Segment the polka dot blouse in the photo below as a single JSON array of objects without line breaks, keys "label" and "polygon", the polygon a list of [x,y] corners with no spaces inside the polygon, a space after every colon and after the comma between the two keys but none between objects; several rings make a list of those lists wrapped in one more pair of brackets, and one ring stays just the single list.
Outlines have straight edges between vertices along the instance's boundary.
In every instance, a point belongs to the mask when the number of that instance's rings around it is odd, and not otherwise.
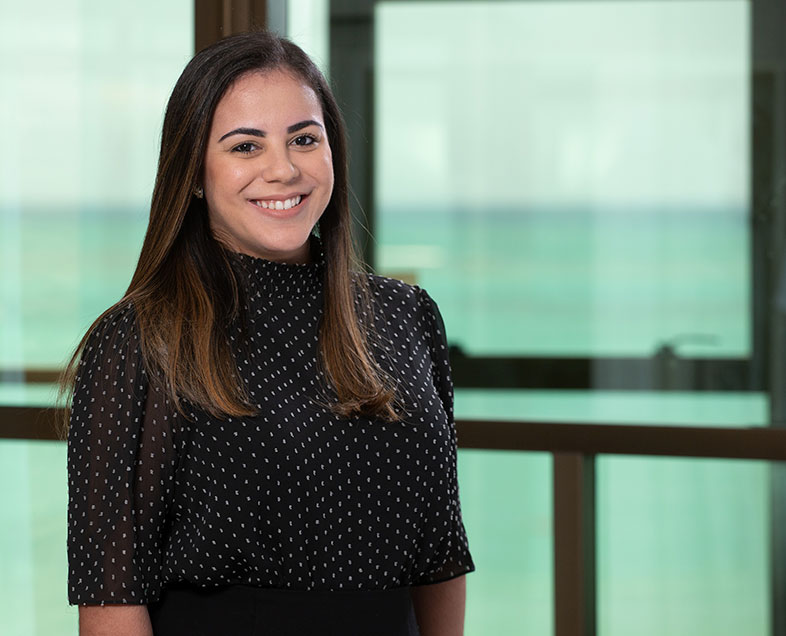
[{"label": "polka dot blouse", "polygon": [[395,378],[408,415],[398,424],[361,417],[341,418],[324,407],[332,393],[317,365],[319,323],[322,312],[324,258],[305,265],[287,264],[231,253],[231,262],[245,293],[246,341],[241,343],[239,325],[231,342],[241,376],[259,415],[242,418],[216,418],[184,402],[189,418],[180,417],[166,396],[151,383],[144,368],[132,305],[117,308],[90,335],[78,370],[68,442],[69,507],[68,512],[69,600],[70,604],[149,603],[158,600],[167,584],[185,582],[205,587],[233,584],[304,590],[376,590],[443,581],[474,570],[461,517],[456,471],[456,440],[453,419],[453,397],[444,326],[436,304],[423,289],[369,274],[376,330],[372,350],[381,367]]}]

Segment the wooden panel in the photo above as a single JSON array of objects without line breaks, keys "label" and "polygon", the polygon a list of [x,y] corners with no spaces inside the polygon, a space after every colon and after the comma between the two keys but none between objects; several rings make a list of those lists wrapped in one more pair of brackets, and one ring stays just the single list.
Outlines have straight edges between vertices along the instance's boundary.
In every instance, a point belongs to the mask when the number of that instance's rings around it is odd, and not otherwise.
[{"label": "wooden panel", "polygon": [[20,407],[0,406],[0,439],[54,440],[59,439],[58,430],[58,424],[62,415],[62,409],[34,407]]},{"label": "wooden panel", "polygon": [[266,27],[266,0],[195,0],[195,51],[198,52],[226,35]]}]

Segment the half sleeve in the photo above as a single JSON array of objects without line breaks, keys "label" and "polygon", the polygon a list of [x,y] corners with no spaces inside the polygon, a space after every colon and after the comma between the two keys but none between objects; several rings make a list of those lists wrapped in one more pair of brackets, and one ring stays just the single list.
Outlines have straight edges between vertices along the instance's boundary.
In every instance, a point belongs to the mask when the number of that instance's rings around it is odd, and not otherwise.
[{"label": "half sleeve", "polygon": [[448,421],[450,441],[449,455],[447,459],[449,492],[448,500],[449,510],[449,528],[432,560],[432,565],[427,575],[417,582],[418,585],[442,582],[476,570],[469,550],[466,532],[462,520],[457,473],[457,441],[454,416],[454,401],[453,388],[445,326],[437,304],[424,289],[418,288],[418,313],[429,332],[429,344],[433,367],[433,378],[437,392],[442,402]]},{"label": "half sleeve", "polygon": [[161,569],[174,483],[175,451],[172,410],[160,389],[150,387],[144,365],[132,306],[114,309],[94,328],[87,340],[78,369],[72,404],[68,442],[68,598],[70,604],[144,604],[157,600],[161,592]]}]

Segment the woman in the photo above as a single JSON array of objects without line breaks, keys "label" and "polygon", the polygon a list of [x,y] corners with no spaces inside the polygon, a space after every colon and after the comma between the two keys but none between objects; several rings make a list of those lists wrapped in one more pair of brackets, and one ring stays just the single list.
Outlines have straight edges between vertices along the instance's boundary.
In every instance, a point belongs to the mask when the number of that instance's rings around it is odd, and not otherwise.
[{"label": "woman", "polygon": [[423,289],[356,271],[351,244],[344,128],[335,100],[319,71],[298,46],[270,34],[260,32],[228,37],[196,55],[179,78],[167,107],[149,225],[136,270],[126,295],[94,323],[72,359],[65,385],[73,387],[69,435],[69,602],[80,606],[80,635],[217,634],[457,635],[463,633],[464,575],[474,569],[459,511],[451,385],[444,328],[437,306]]}]

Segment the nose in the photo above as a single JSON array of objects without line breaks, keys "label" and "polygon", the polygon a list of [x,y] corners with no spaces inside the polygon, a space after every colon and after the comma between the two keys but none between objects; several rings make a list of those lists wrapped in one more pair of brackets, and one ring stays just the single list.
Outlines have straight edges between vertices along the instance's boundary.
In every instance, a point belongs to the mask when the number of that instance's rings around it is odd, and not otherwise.
[{"label": "nose", "polygon": [[269,147],[262,157],[262,176],[265,181],[270,182],[279,182],[288,183],[295,179],[299,174],[299,170],[287,148],[277,148]]}]

